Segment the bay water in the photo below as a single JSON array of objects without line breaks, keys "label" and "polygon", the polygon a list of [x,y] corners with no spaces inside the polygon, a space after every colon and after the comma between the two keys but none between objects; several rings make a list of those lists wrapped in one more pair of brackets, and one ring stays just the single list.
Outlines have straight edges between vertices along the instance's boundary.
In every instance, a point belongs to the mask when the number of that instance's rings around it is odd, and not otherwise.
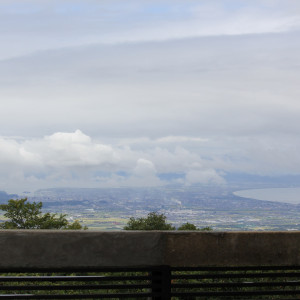
[{"label": "bay water", "polygon": [[240,197],[249,198],[259,200],[278,202],[294,204],[300,204],[300,187],[296,187],[294,188],[274,188],[256,189],[242,190],[234,192],[233,194]]}]

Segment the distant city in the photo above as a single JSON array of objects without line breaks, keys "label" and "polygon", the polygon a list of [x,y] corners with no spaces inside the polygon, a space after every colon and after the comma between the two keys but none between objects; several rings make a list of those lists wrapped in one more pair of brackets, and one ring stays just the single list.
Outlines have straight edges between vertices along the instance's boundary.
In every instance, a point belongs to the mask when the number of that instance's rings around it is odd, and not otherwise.
[{"label": "distant city", "polygon": [[[257,188],[257,184],[248,184],[241,185],[240,183],[223,186],[202,186],[198,185],[188,186],[171,186],[144,188],[82,188],[60,188],[42,189],[32,193],[24,193],[21,197],[28,197],[29,201],[43,202],[43,211],[47,212],[67,214],[70,220],[78,220],[84,225],[88,226],[89,230],[122,230],[130,217],[143,217],[153,211],[165,214],[168,221],[177,227],[186,222],[192,223],[200,228],[208,226],[217,231],[250,230],[300,230],[300,205],[281,202],[264,201],[240,197],[233,194],[238,190]],[[9,195],[1,191],[0,196],[0,202],[4,203],[10,198],[21,198],[16,194]],[[279,184],[261,183],[260,188],[277,186]],[[1,213],[0,219],[3,219],[3,213]]]}]

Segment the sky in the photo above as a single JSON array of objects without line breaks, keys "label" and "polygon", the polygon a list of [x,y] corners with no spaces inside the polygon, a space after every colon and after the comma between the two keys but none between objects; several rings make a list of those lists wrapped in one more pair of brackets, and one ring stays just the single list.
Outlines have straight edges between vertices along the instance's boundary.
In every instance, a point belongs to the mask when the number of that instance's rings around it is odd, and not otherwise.
[{"label": "sky", "polygon": [[226,185],[226,174],[233,173],[275,177],[300,174],[300,1],[295,0],[47,0],[0,0],[0,190],[17,193],[52,187],[91,187],[162,186],[168,184],[199,184]]}]

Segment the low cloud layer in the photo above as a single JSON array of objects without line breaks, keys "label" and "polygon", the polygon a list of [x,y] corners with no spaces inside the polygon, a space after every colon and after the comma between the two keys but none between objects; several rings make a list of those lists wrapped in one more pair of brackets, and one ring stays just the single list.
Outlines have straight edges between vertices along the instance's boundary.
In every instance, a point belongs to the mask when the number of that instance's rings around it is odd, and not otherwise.
[{"label": "low cloud layer", "polygon": [[[132,148],[130,144],[116,145],[104,144],[92,139],[77,129],[75,132],[68,133],[58,132],[40,139],[20,140],[5,138],[0,139],[1,188],[12,188],[18,186],[22,189],[30,189],[38,187],[57,186],[88,186],[92,187],[117,186],[155,186],[173,182],[170,180],[160,180],[160,173],[179,173],[183,176],[177,183],[189,183],[190,176],[192,183],[196,180],[189,175],[186,179],[185,172],[198,169],[207,171],[207,167],[203,166],[198,154],[190,152],[184,148],[171,146],[169,149],[160,147],[162,141],[148,140],[149,149],[135,149],[140,144],[145,147],[143,140],[136,140]],[[201,143],[201,139],[190,139],[194,142]],[[179,137],[179,140],[189,141],[188,138]],[[171,145],[176,137],[171,137]],[[219,177],[216,173],[209,177]],[[169,140],[168,137],[162,140]]]},{"label": "low cloud layer", "polygon": [[[300,162],[297,150],[299,144],[292,147],[287,146],[291,141],[284,146],[275,140],[256,139],[251,140],[238,138],[229,140],[204,140],[200,138],[179,137],[175,144],[176,136],[157,139],[148,139],[142,138],[129,141],[116,141],[112,144],[105,144],[93,139],[79,130],[67,133],[60,132],[38,139],[21,140],[10,138],[0,138],[0,163],[1,167],[0,176],[1,184],[0,189],[18,192],[46,187],[109,187],[132,186],[157,186],[169,184],[211,184],[215,185],[226,184],[225,173],[247,173],[259,175],[269,175],[296,174],[300,172]],[[284,155],[289,152],[289,156]]]}]

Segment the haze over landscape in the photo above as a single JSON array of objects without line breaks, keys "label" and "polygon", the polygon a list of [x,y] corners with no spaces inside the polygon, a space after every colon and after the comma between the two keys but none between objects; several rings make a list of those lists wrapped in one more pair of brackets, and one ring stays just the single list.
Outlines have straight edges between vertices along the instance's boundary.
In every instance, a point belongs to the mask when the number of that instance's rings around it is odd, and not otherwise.
[{"label": "haze over landscape", "polygon": [[277,178],[300,175],[300,117],[299,89],[300,71],[300,2],[293,0],[278,1],[274,0],[181,1],[105,0],[50,0],[1,0],[0,5],[0,97],[1,101],[0,120],[0,189],[12,193],[18,193],[52,187],[155,187],[170,184],[189,186],[195,184],[223,186],[227,184],[229,174]]}]

